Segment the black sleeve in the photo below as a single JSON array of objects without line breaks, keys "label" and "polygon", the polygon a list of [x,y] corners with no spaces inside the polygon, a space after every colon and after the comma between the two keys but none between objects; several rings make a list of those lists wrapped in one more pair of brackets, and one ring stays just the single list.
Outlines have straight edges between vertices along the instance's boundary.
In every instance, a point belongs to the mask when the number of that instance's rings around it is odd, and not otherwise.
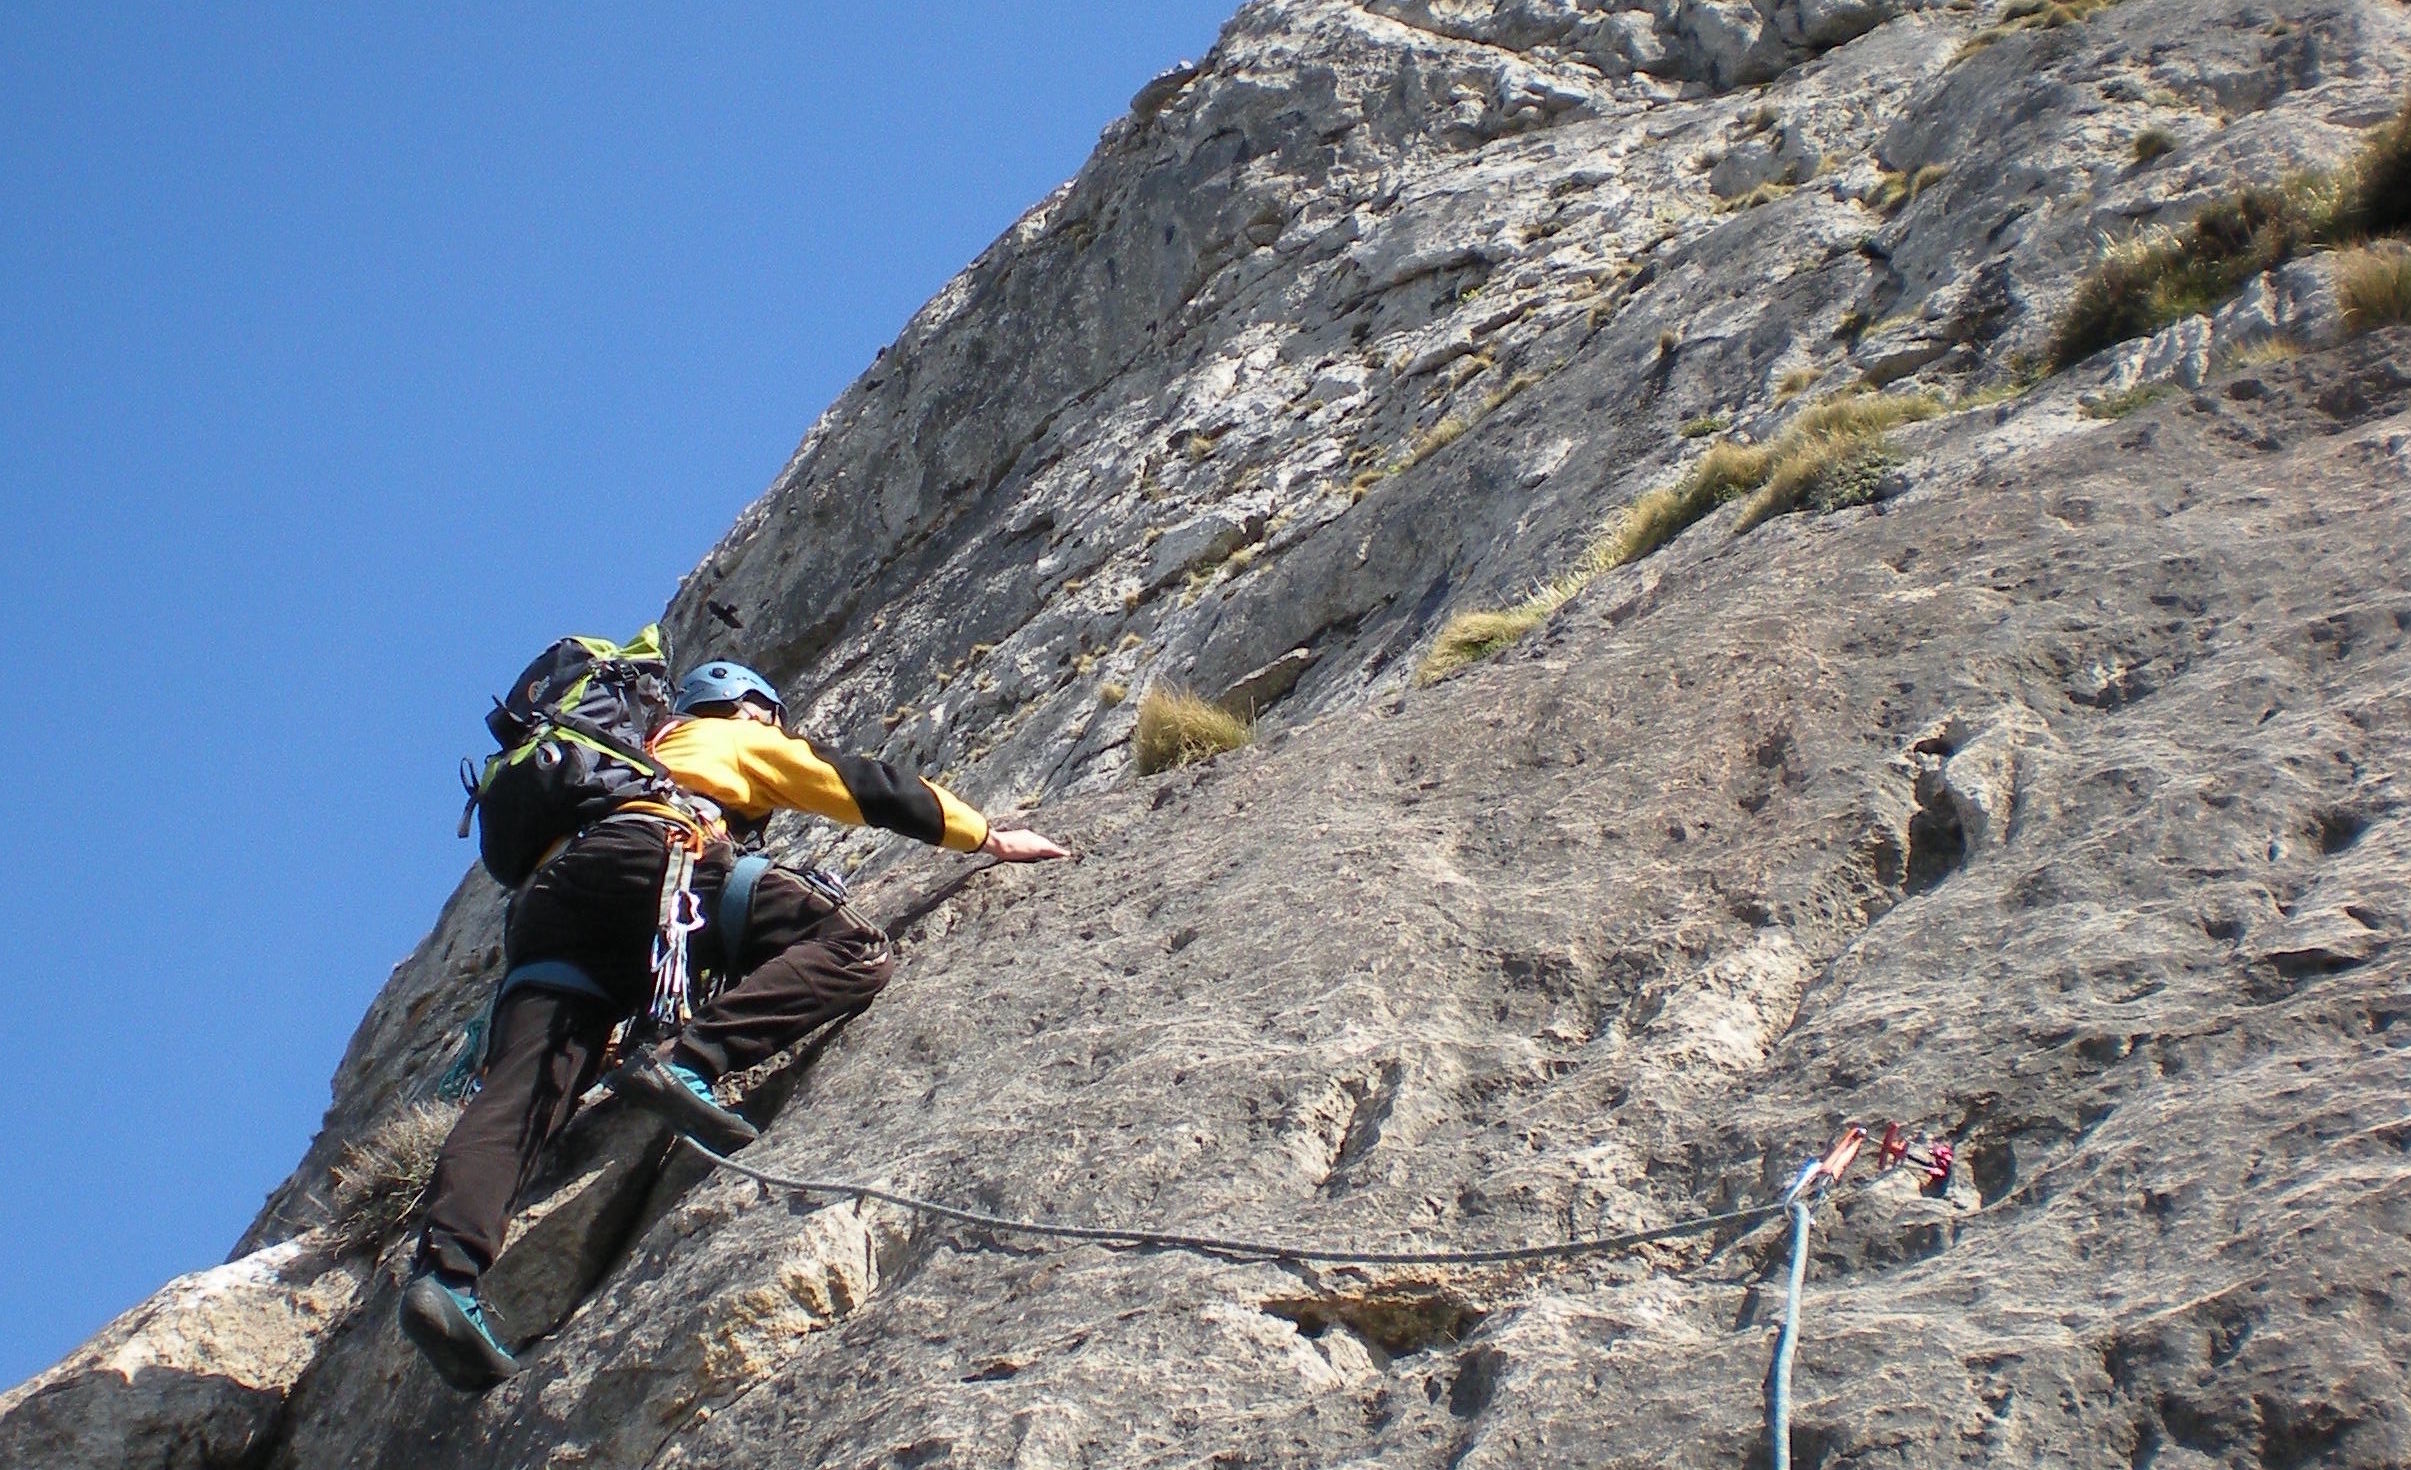
[{"label": "black sleeve", "polygon": [[807,739],[814,756],[836,771],[867,823],[933,845],[941,845],[946,835],[943,809],[925,781],[871,757],[835,753]]}]

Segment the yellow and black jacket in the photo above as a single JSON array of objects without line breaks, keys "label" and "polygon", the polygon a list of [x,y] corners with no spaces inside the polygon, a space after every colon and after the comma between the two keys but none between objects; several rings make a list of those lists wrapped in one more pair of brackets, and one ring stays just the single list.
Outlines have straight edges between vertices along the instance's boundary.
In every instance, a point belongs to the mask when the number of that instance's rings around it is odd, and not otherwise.
[{"label": "yellow and black jacket", "polygon": [[726,717],[676,720],[654,738],[649,751],[681,787],[711,800],[740,821],[757,821],[780,809],[799,810],[853,825],[871,825],[956,851],[975,851],[987,840],[988,824],[982,813],[944,788],[870,757],[830,753],[809,740],[757,722]]}]

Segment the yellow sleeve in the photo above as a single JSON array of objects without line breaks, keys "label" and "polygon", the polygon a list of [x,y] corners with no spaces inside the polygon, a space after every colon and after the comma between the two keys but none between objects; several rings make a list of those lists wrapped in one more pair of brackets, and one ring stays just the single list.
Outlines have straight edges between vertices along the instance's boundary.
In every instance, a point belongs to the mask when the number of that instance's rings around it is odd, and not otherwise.
[{"label": "yellow sleeve", "polygon": [[652,753],[680,784],[738,815],[753,820],[780,808],[804,811],[852,825],[873,825],[955,850],[974,851],[987,840],[987,821],[977,810],[940,787],[869,757],[830,753],[810,741],[752,721],[704,717],[675,724],[656,739]]},{"label": "yellow sleeve", "polygon": [[985,815],[939,784],[923,779],[922,783],[936,799],[942,811],[944,831],[941,845],[953,850],[968,852],[976,851],[985,844],[989,833],[989,825]]}]

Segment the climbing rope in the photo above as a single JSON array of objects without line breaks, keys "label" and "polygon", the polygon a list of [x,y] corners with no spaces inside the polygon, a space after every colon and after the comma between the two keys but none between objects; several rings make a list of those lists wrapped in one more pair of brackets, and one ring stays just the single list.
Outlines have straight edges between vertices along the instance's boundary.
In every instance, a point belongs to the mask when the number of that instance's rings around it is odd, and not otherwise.
[{"label": "climbing rope", "polygon": [[[1770,1375],[1768,1402],[1771,1470],[1790,1470],[1790,1394],[1792,1365],[1796,1347],[1797,1320],[1807,1261],[1807,1243],[1811,1216],[1825,1188],[1841,1183],[1868,1134],[1856,1125],[1846,1128],[1826,1156],[1805,1160],[1779,1204],[1791,1214],[1793,1225],[1785,1311]],[[1878,1153],[1886,1169],[1898,1162],[1907,1150],[1899,1124],[1888,1125]]]},{"label": "climbing rope", "polygon": [[[1314,1245],[1296,1246],[1232,1237],[1058,1224],[969,1210],[869,1185],[790,1178],[743,1164],[682,1135],[682,1141],[716,1167],[769,1187],[795,1193],[878,1201],[918,1213],[992,1231],[1123,1246],[1182,1250],[1218,1256],[1309,1264],[1377,1266],[1502,1264],[1610,1252],[1730,1226],[1747,1226],[1788,1212],[1792,1226],[1786,1302],[1769,1381],[1768,1412],[1772,1470],[1789,1470],[1791,1380],[1812,1215],[1830,1188],[1840,1185],[1868,1134],[1852,1125],[1822,1158],[1808,1158],[1780,1199],[1767,1204],[1714,1213],[1646,1230],[1577,1238],[1541,1245],[1445,1251],[1377,1251]],[[1887,1128],[1878,1154],[1885,1171],[1906,1159],[1926,1169],[1929,1179],[1947,1178],[1951,1157],[1948,1144],[1932,1145],[1928,1159],[1909,1154],[1898,1124]]]},{"label": "climbing rope", "polygon": [[1785,1205],[1793,1217],[1791,1253],[1785,1311],[1777,1345],[1769,1393],[1769,1420],[1771,1470],[1790,1470],[1790,1402],[1791,1372],[1796,1343],[1797,1314],[1805,1274],[1809,1225],[1814,1201],[1796,1198]]},{"label": "climbing rope", "polygon": [[1723,1226],[1753,1224],[1785,1212],[1788,1204],[1779,1202],[1711,1214],[1660,1227],[1608,1235],[1582,1237],[1541,1245],[1446,1251],[1377,1251],[1316,1245],[1298,1246],[1239,1238],[1118,1228],[1064,1225],[968,1210],[868,1185],[790,1178],[749,1167],[685,1137],[683,1141],[718,1167],[768,1186],[793,1192],[880,1201],[918,1213],[999,1232],[1127,1246],[1182,1250],[1214,1255],[1305,1264],[1382,1266],[1495,1264],[1567,1257],[1627,1249],[1648,1243],[1710,1231]]}]

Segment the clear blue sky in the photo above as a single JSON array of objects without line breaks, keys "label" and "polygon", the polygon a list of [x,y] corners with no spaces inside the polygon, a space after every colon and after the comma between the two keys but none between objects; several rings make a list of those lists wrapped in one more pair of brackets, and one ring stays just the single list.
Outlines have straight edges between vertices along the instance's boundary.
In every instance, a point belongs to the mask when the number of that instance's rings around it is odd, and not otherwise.
[{"label": "clear blue sky", "polygon": [[31,1375],[172,1275],[216,1263],[315,1130],[342,1046],[386,974],[420,937],[472,854],[455,839],[457,758],[480,748],[486,698],[551,636],[637,628],[779,468],[813,418],[944,280],[1085,158],[1099,130],[1160,67],[1204,52],[1235,0],[1055,3],[500,6],[481,19],[419,7],[10,4],[0,15],[0,656],[17,736],[0,980],[0,1123],[9,1142],[0,1201],[0,1389]]}]

